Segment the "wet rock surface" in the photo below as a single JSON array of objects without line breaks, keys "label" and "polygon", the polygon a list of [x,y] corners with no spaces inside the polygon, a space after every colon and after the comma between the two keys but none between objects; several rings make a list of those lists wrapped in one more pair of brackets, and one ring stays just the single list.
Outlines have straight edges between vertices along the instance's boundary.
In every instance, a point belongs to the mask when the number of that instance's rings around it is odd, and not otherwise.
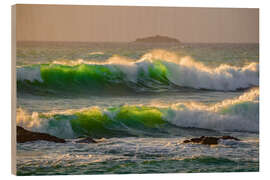
[{"label": "wet rock surface", "polygon": [[219,140],[231,140],[240,141],[240,139],[230,136],[213,137],[206,136],[202,136],[198,138],[194,138],[188,139],[183,141],[183,143],[196,143],[208,145],[214,145],[218,144]]},{"label": "wet rock surface", "polygon": [[17,126],[17,142],[19,143],[23,143],[28,142],[41,140],[53,142],[58,143],[65,143],[66,141],[67,140],[63,139],[44,133],[32,132],[25,129],[19,126]]}]

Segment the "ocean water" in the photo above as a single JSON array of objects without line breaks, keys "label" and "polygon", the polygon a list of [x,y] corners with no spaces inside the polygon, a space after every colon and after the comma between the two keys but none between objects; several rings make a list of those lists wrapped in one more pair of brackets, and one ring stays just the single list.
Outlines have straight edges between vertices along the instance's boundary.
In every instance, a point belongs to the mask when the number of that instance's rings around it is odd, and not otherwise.
[{"label": "ocean water", "polygon": [[[17,124],[31,131],[43,132],[69,140],[64,144],[40,141],[17,144],[17,175],[81,174],[161,173],[220,172],[236,172],[259,171],[259,44],[211,44],[149,45],[126,43],[36,43],[19,42],[17,48],[17,62],[16,66],[17,84]],[[214,146],[195,144],[182,144],[183,140],[190,138],[202,136],[222,136],[225,135],[235,136],[242,141],[225,140]],[[79,144],[74,142],[78,139],[90,136],[100,141],[94,144]]]}]

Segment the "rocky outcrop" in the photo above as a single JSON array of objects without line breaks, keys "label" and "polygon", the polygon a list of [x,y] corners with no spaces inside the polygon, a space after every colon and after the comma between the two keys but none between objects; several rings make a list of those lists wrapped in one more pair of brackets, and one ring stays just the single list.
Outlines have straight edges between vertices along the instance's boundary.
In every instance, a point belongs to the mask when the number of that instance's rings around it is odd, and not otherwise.
[{"label": "rocky outcrop", "polygon": [[153,36],[144,38],[139,38],[135,40],[135,43],[180,43],[180,41],[178,39],[172,38],[165,36],[155,35],[157,36]]},{"label": "rocky outcrop", "polygon": [[183,141],[183,143],[196,143],[208,145],[214,145],[218,144],[219,140],[233,140],[240,141],[240,139],[230,136],[213,137],[204,136],[202,136],[198,138],[194,138],[188,139]]},{"label": "rocky outcrop", "polygon": [[65,140],[60,138],[44,133],[32,132],[25,129],[19,126],[17,126],[17,142],[19,143],[23,143],[32,141],[36,141],[41,140],[53,142],[58,143],[64,143],[67,141]]},{"label": "rocky outcrop", "polygon": [[[19,126],[17,126],[17,142],[19,143],[23,143],[32,141],[36,141],[41,140],[53,142],[58,143],[63,143],[68,142],[64,139],[62,139],[45,133],[33,132],[27,130]],[[97,143],[99,142],[95,140],[90,137],[86,137],[76,141],[74,142],[79,143]]]}]

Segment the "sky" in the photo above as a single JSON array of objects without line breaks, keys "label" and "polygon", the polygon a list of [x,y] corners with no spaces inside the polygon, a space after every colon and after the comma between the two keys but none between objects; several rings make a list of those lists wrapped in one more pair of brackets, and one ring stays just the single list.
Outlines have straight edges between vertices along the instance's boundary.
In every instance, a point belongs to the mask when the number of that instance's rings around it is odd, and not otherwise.
[{"label": "sky", "polygon": [[69,41],[92,42],[129,42],[139,38],[157,35],[167,36],[179,39],[181,42],[200,43],[259,43],[259,9],[219,8],[196,8],[174,7],[156,7],[96,6],[78,6],[56,5],[16,5],[16,37],[17,41]]}]

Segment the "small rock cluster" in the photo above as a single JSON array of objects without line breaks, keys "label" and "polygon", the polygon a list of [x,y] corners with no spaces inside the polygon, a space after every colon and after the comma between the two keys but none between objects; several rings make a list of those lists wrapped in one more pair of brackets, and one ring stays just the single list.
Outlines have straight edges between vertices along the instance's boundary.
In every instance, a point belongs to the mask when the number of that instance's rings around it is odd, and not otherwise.
[{"label": "small rock cluster", "polygon": [[216,137],[202,136],[198,138],[194,138],[188,139],[183,141],[183,143],[196,143],[208,145],[214,145],[218,144],[219,140],[233,140],[240,141],[239,139],[231,136],[226,136]]}]

